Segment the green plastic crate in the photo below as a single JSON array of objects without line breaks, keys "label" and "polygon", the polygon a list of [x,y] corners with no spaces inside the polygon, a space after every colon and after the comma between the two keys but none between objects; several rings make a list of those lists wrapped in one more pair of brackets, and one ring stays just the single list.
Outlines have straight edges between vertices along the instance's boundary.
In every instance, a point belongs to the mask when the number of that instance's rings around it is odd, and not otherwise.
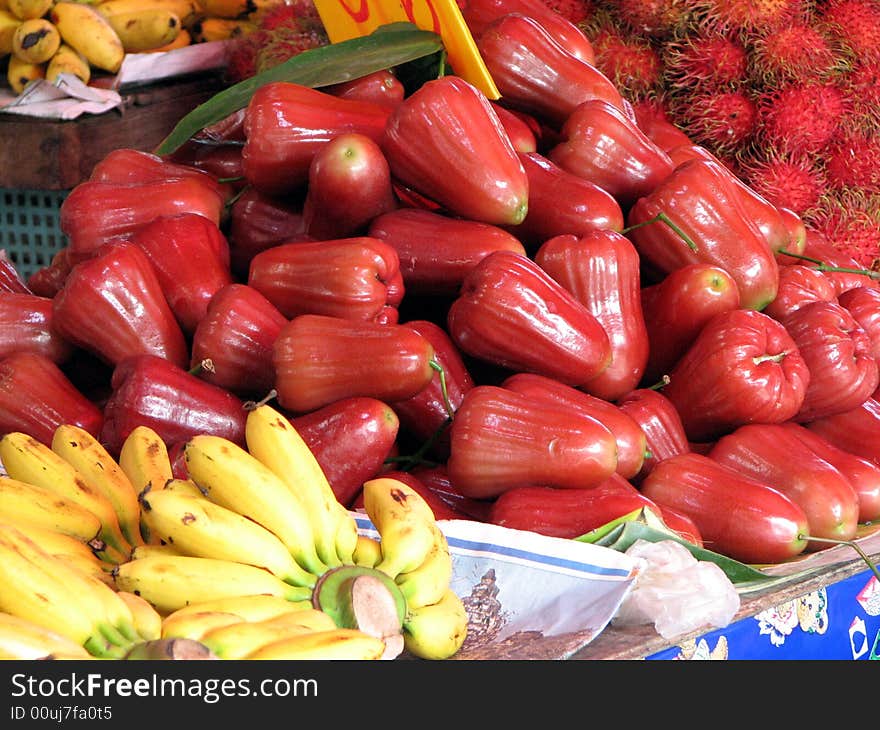
[{"label": "green plastic crate", "polygon": [[61,204],[70,191],[31,190],[0,188],[0,248],[5,250],[21,275],[26,279],[37,270],[50,263],[54,255],[68,243],[59,226],[59,213]]}]

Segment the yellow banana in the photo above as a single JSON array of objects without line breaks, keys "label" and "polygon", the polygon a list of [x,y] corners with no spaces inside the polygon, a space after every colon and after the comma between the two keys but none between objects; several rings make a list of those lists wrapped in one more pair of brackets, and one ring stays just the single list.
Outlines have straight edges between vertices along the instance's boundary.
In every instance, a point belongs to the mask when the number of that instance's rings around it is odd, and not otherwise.
[{"label": "yellow banana", "polygon": [[258,621],[304,610],[311,610],[313,606],[311,598],[299,601],[291,601],[284,598],[269,594],[245,594],[241,595],[225,596],[216,599],[194,602],[180,608],[167,616],[166,620],[173,616],[178,617],[186,614],[204,612],[233,614],[247,621]]},{"label": "yellow banana", "polygon": [[221,659],[241,659],[267,644],[296,635],[317,631],[329,631],[338,628],[328,616],[320,611],[315,609],[256,622],[244,621],[214,628],[204,633],[199,640]]},{"label": "yellow banana", "polygon": [[212,17],[234,19],[245,14],[257,10],[253,0],[201,0],[201,6],[205,16]]},{"label": "yellow banana", "polygon": [[453,573],[453,564],[446,537],[440,528],[435,523],[432,530],[435,537],[433,546],[422,564],[410,571],[401,573],[396,576],[395,581],[403,594],[409,608],[416,608],[438,602],[444,595],[449,588]]},{"label": "yellow banana", "polygon": [[115,511],[120,529],[127,543],[132,547],[144,542],[140,533],[140,506],[136,489],[116,461],[98,439],[82,428],[73,424],[61,424],[55,430],[51,444],[51,449],[73,467],[96,492],[103,495]]},{"label": "yellow banana", "polygon": [[30,525],[64,534],[75,538],[90,546],[97,551],[104,547],[104,543],[98,537],[101,530],[101,522],[93,512],[75,502],[60,496],[53,490],[8,477],[0,478],[0,520]]},{"label": "yellow banana", "polygon": [[8,10],[0,10],[0,58],[4,57],[12,53],[13,47],[13,38],[17,28],[21,25],[23,21]]},{"label": "yellow banana", "polygon": [[200,641],[206,633],[215,628],[245,623],[245,619],[236,614],[219,611],[190,611],[186,612],[176,611],[163,618],[161,638],[185,638]]},{"label": "yellow banana", "polygon": [[165,489],[147,493],[143,497],[144,519],[152,538],[172,545],[186,555],[227,560],[253,565],[267,570],[292,585],[313,587],[318,578],[300,567],[286,547],[276,535],[250,519],[202,496],[194,496]]},{"label": "yellow banana", "polygon": [[16,519],[7,517],[0,517],[0,524],[6,523],[14,527],[25,535],[42,549],[51,554],[58,556],[65,556],[85,562],[93,562],[100,567],[102,562],[90,545],[79,538],[55,530]]},{"label": "yellow banana", "polygon": [[141,494],[144,490],[164,488],[166,482],[174,477],[171,463],[166,444],[160,435],[153,429],[145,425],[139,425],[134,428],[124,440],[120,449],[118,461],[120,467],[129,479],[137,493]]},{"label": "yellow banana", "polygon": [[244,657],[253,660],[374,660],[381,659],[385,651],[385,641],[355,629],[338,628],[326,631],[313,631],[289,636],[263,646]]},{"label": "yellow banana", "polygon": [[129,560],[134,560],[146,557],[155,556],[182,555],[186,554],[172,544],[148,543],[147,544],[136,546],[132,549]]},{"label": "yellow banana", "polygon": [[[75,502],[95,514],[101,522],[100,538],[110,547],[125,555],[130,552],[131,546],[122,533],[117,515],[110,501],[87,482],[79,471],[45,444],[24,432],[9,432],[0,437],[0,460],[12,478],[49,489],[64,498]],[[64,1],[62,5],[73,4]]]},{"label": "yellow banana", "polygon": [[203,491],[210,500],[253,520],[278,536],[302,568],[316,577],[328,569],[317,555],[309,513],[305,505],[286,485],[282,479],[242,447],[222,437],[208,434],[199,434],[188,440],[183,449],[184,459],[189,476]]},{"label": "yellow banana", "polygon": [[155,607],[142,597],[127,591],[117,591],[118,596],[128,605],[132,615],[136,631],[143,640],[154,640],[161,637],[163,617],[158,612]]},{"label": "yellow banana", "polygon": [[164,45],[149,50],[144,52],[152,53],[165,52],[174,50],[192,45],[192,36],[188,29],[183,27],[177,35],[174,40]]},{"label": "yellow banana", "polygon": [[49,629],[26,618],[5,612],[0,612],[0,659],[27,660],[47,659],[56,656],[80,659],[90,659],[91,655],[83,647],[66,636]]},{"label": "yellow banana", "polygon": [[381,561],[382,557],[381,549],[379,541],[367,535],[359,535],[352,559],[354,565],[372,568],[376,566]]},{"label": "yellow banana", "polygon": [[380,477],[366,481],[363,487],[364,508],[380,536],[380,546],[382,550],[382,560],[375,568],[394,578],[399,574],[414,570],[424,562],[435,542],[433,527],[435,523],[434,515],[430,507],[418,493],[402,481],[389,477]]},{"label": "yellow banana", "polygon": [[150,8],[145,10],[113,15],[106,18],[119,37],[126,53],[137,53],[149,51],[173,42],[182,28],[181,20],[173,11],[163,8]]},{"label": "yellow banana", "polygon": [[95,5],[96,10],[107,18],[120,14],[134,12],[140,12],[147,9],[165,9],[174,13],[179,19],[183,28],[188,28],[199,18],[203,16],[200,2],[196,0],[105,0]]},{"label": "yellow banana", "polygon": [[13,54],[25,62],[36,64],[47,63],[58,49],[61,43],[61,36],[56,26],[50,21],[45,18],[35,18],[22,21],[13,34],[12,47]]},{"label": "yellow banana", "polygon": [[17,94],[21,94],[30,82],[36,80],[45,78],[46,68],[46,64],[37,64],[25,62],[13,54],[8,57],[7,70],[7,81],[12,89]]},{"label": "yellow banana", "polygon": [[117,589],[136,593],[151,602],[161,614],[168,614],[188,604],[230,596],[265,593],[294,601],[308,600],[312,594],[310,588],[289,585],[264,569],[231,561],[188,556],[149,556],[118,565],[114,575]]},{"label": "yellow banana", "polygon": [[192,28],[193,38],[198,42],[224,41],[242,38],[256,31],[258,27],[253,21],[245,19],[235,19],[212,17],[205,17],[196,21]]},{"label": "yellow banana", "polygon": [[[316,550],[323,563],[329,567],[341,565],[345,561],[350,563],[357,537],[357,527],[354,519],[338,501],[319,463],[311,450],[287,417],[267,404],[262,404],[248,412],[245,431],[247,450],[283,481],[302,503],[307,511],[312,526]],[[346,545],[346,555],[338,556],[336,542],[344,520],[349,529],[349,534],[353,536],[350,548]]]},{"label": "yellow banana", "polygon": [[185,494],[197,497],[207,498],[205,492],[191,479],[185,479],[175,478],[166,482],[165,489],[179,494]]},{"label": "yellow banana", "polygon": [[121,40],[106,18],[91,5],[77,2],[62,1],[56,3],[47,16],[57,27],[63,41],[81,53],[89,62],[91,66],[115,74],[121,66],[125,53]]},{"label": "yellow banana", "polygon": [[63,42],[47,64],[45,78],[52,83],[62,74],[70,74],[78,78],[85,84],[89,83],[91,76],[91,67],[83,55]]},{"label": "yellow banana", "polygon": [[54,4],[54,0],[7,0],[8,9],[19,19],[24,20],[44,17],[50,11]]},{"label": "yellow banana", "polygon": [[468,618],[466,607],[450,587],[438,602],[409,610],[403,624],[404,646],[409,653],[419,658],[436,660],[449,658],[460,649],[467,636]]}]

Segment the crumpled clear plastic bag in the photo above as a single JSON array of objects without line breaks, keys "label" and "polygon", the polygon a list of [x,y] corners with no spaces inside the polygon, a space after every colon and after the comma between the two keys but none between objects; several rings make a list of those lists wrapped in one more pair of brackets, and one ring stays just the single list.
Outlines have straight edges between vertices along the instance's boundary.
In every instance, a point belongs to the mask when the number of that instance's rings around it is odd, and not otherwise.
[{"label": "crumpled clear plastic bag", "polygon": [[622,603],[612,621],[615,626],[653,623],[656,631],[664,638],[671,639],[700,629],[723,628],[729,624],[741,606],[740,597],[733,584],[721,568],[713,562],[697,560],[684,546],[672,539],[653,542],[639,539],[625,553],[643,559],[647,565],[640,573],[632,589]]}]

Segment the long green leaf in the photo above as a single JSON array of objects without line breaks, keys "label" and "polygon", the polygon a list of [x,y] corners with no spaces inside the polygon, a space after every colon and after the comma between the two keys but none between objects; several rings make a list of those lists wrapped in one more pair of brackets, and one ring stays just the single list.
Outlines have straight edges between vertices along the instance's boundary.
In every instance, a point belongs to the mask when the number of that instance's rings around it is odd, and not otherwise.
[{"label": "long green leaf", "polygon": [[172,153],[195,134],[211,124],[218,122],[247,105],[253,93],[262,85],[277,81],[287,81],[315,88],[344,82],[436,53],[444,48],[440,36],[434,32],[421,30],[411,23],[393,23],[379,28],[369,35],[311,49],[296,55],[278,65],[222,90],[184,116],[155,150],[156,154],[163,155]]}]

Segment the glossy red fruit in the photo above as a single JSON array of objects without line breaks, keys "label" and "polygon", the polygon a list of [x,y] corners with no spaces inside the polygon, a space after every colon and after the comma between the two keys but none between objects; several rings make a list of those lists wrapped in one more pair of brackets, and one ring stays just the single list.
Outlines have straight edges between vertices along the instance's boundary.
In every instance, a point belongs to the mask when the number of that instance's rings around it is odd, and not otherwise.
[{"label": "glossy red fruit", "polygon": [[358,133],[345,133],[336,136],[318,149],[311,161],[303,212],[306,233],[311,237],[322,240],[343,238],[364,234],[373,218],[396,208],[398,204],[392,185],[388,163],[378,143],[366,135]]},{"label": "glossy red fruit", "polygon": [[436,520],[453,519],[472,519],[469,515],[460,511],[444,499],[436,492],[423,483],[421,479],[411,472],[392,469],[383,473],[383,477],[396,479],[408,485],[421,496],[430,508]]},{"label": "glossy red fruit", "polygon": [[601,187],[613,196],[623,210],[628,210],[637,199],[650,192],[673,172],[675,165],[667,153],[639,129],[636,123],[617,105],[603,99],[590,99],[581,103],[569,114],[561,128],[561,140],[546,154],[552,161],[564,169]]},{"label": "glossy red fruit", "polygon": [[448,308],[447,329],[453,340],[465,354],[514,371],[536,372],[572,385],[582,385],[602,372],[611,363],[611,347],[609,337],[596,317],[569,292],[527,256],[505,251],[499,251],[488,255],[466,276],[459,295]]},{"label": "glossy red fruit", "polygon": [[810,430],[822,436],[836,446],[879,465],[880,463],[880,393],[875,393],[861,404],[851,410],[815,419],[804,424]]},{"label": "glossy red fruit", "polygon": [[567,118],[580,103],[594,98],[603,99],[622,109],[624,104],[622,96],[614,83],[592,64],[566,50],[538,20],[518,12],[511,12],[497,18],[484,28],[476,42],[478,50],[501,95],[505,107],[533,115],[537,120],[557,129],[561,127]]},{"label": "glossy red fruit", "polygon": [[810,371],[810,379],[802,406],[793,418],[801,422],[849,410],[858,406],[875,391],[880,383],[880,371],[871,350],[871,342],[866,333],[847,310],[836,301],[817,301],[803,305],[784,318],[783,323]]},{"label": "glossy red fruit", "polygon": [[210,299],[218,290],[232,282],[228,242],[218,225],[204,217],[193,213],[181,213],[170,216],[161,216],[146,224],[133,235],[131,241],[145,252],[153,267],[168,304],[185,334],[192,335],[198,323],[205,315]]},{"label": "glossy red fruit", "polygon": [[57,251],[52,257],[49,263],[44,265],[29,275],[26,283],[31,293],[49,298],[53,297],[61,288],[72,266],[69,256],[69,247],[65,246]]},{"label": "glossy red fruit", "polygon": [[272,359],[274,342],[287,319],[263,294],[246,284],[232,283],[220,289],[209,302],[206,314],[199,323],[192,337],[190,368],[198,368],[197,375],[204,380],[241,396],[264,397],[274,385],[275,373]]},{"label": "glossy red fruit", "polygon": [[786,264],[779,267],[779,285],[777,295],[762,311],[766,314],[780,321],[796,309],[805,304],[815,301],[832,301],[836,299],[836,294],[833,285],[824,273],[805,265],[797,264]]},{"label": "glossy red fruit", "polygon": [[870,342],[872,355],[880,362],[880,289],[872,287],[854,287],[837,296],[838,303],[846,309],[866,333]]},{"label": "glossy red fruit", "polygon": [[458,293],[465,275],[481,260],[494,251],[505,250],[524,255],[526,251],[518,238],[499,226],[472,220],[452,217],[436,212],[414,208],[400,208],[379,216],[372,221],[368,230],[368,236],[384,241],[396,250],[403,282],[407,292],[430,295],[449,295]]},{"label": "glossy red fruit", "polygon": [[552,378],[532,373],[516,373],[502,380],[501,386],[528,396],[533,399],[544,401],[575,409],[599,421],[609,429],[615,437],[617,452],[617,463],[616,472],[626,479],[630,479],[639,473],[648,454],[645,433],[638,423],[617,404],[592,395],[582,390],[562,383]]},{"label": "glossy red fruit", "polygon": [[498,116],[515,150],[522,155],[537,151],[538,144],[537,131],[524,115],[513,112],[496,101],[489,101]]},{"label": "glossy red fruit", "polygon": [[658,505],[660,516],[665,525],[683,539],[701,548],[704,547],[704,542],[697,526],[693,519],[684,513],[670,507]]},{"label": "glossy red fruit", "polygon": [[521,224],[509,228],[530,250],[534,250],[549,238],[564,234],[582,235],[598,230],[608,230],[619,231],[623,229],[624,217],[618,201],[607,191],[593,181],[569,172],[538,152],[519,155],[529,179],[529,212]]},{"label": "glossy red fruit", "polygon": [[81,427],[96,437],[100,434],[104,418],[101,408],[84,395],[53,360],[41,353],[30,351],[19,351],[6,354],[0,361],[0,433],[15,431],[25,432],[45,444],[50,446],[56,427],[66,423]]},{"label": "glossy red fruit", "polygon": [[811,374],[806,362],[790,334],[783,325],[765,314],[751,309],[737,309],[717,314],[706,323],[693,343],[676,364],[661,392],[672,402],[679,414],[689,439],[695,442],[711,441],[745,423],[779,423],[794,417],[803,404]]},{"label": "glossy red fruit", "polygon": [[0,291],[0,358],[19,351],[27,351],[40,353],[57,364],[62,364],[69,359],[73,351],[73,345],[53,327],[53,299],[34,294],[8,291]]},{"label": "glossy red fruit", "polygon": [[641,287],[640,294],[643,316],[648,337],[648,356],[644,372],[644,382],[650,384],[658,383],[662,376],[667,375],[696,338],[703,326],[718,313],[739,308],[740,298],[738,288],[734,279],[726,270],[708,263],[694,263],[682,267],[670,273],[659,282]]},{"label": "glossy red fruit", "polygon": [[444,463],[435,465],[425,464],[414,466],[409,472],[430,490],[457,512],[463,513],[470,519],[483,522],[487,521],[491,500],[476,499],[466,496],[452,484],[446,465]]},{"label": "glossy red fruit", "polygon": [[136,354],[151,354],[185,368],[189,361],[189,352],[183,332],[166,299],[156,272],[147,255],[140,247],[130,242],[105,245],[89,259],[77,264],[66,277],[63,287],[53,299],[53,324],[60,335],[73,344],[94,354],[110,365],[116,365],[124,359]]},{"label": "glossy red fruit", "polygon": [[283,327],[274,344],[273,351],[278,402],[284,408],[295,413],[303,413],[314,410],[345,397],[366,396],[389,402],[407,399],[429,385],[434,373],[431,363],[435,353],[428,339],[412,329],[399,324],[344,319],[316,314],[304,314],[293,318]]},{"label": "glossy red fruit", "polygon": [[396,107],[405,97],[405,87],[392,69],[382,69],[351,80],[323,87],[323,91],[344,99],[370,102],[390,107]]},{"label": "glossy red fruit", "polygon": [[526,217],[528,205],[528,179],[511,140],[486,95],[459,76],[448,75],[426,82],[391,112],[381,143],[394,180],[443,206],[450,214],[496,225],[516,225]]},{"label": "glossy red fruit", "polygon": [[332,138],[343,133],[357,132],[378,141],[383,133],[391,109],[383,104],[344,98],[300,84],[283,81],[274,81],[261,86],[252,94],[246,110],[244,129],[246,140],[242,149],[244,174],[249,183],[261,192],[271,196],[284,196],[302,191],[307,184],[310,164],[317,151]]},{"label": "glossy red fruit", "polygon": [[641,302],[640,261],[635,246],[622,234],[608,229],[593,231],[580,236],[562,235],[547,240],[535,254],[535,262],[586,307],[600,323],[609,339],[611,350],[611,362],[602,372],[580,385],[584,391],[612,402],[641,383],[649,353],[649,340]]},{"label": "glossy red fruit", "polygon": [[15,263],[11,260],[5,249],[0,249],[0,291],[5,292],[32,294],[32,291],[16,267]]},{"label": "glossy red fruit", "polygon": [[125,439],[136,426],[145,425],[156,431],[167,444],[182,442],[197,434],[206,433],[221,436],[243,446],[247,412],[242,401],[229,391],[205,381],[184,369],[163,358],[148,354],[131,356],[114,367],[111,379],[112,392],[104,406],[104,421],[99,440],[117,457]]},{"label": "glossy red fruit", "polygon": [[702,535],[705,548],[745,563],[756,564],[773,564],[782,562],[802,554],[807,547],[808,522],[804,511],[791,498],[764,482],[748,477],[702,454],[688,453],[674,456],[659,462],[641,484],[640,491],[663,508],[667,506],[690,517]]},{"label": "glossy red fruit", "polygon": [[779,263],[797,263],[813,267],[823,272],[831,282],[838,295],[852,288],[864,286],[875,287],[880,286],[873,273],[865,269],[847,252],[835,246],[824,234],[811,227],[806,229],[806,240],[801,257],[779,255]]},{"label": "glossy red fruit", "polygon": [[489,385],[479,385],[467,392],[455,416],[450,433],[450,456],[447,462],[448,475],[456,489],[473,498],[491,498],[517,487],[536,485],[563,488],[593,488],[614,474],[617,464],[616,440],[610,430],[597,420],[574,408],[551,404],[505,388]]},{"label": "glossy red fruit", "polygon": [[371,397],[350,397],[337,400],[308,413],[292,417],[291,421],[316,458],[329,482],[338,501],[345,506],[350,506],[366,481],[378,475],[394,445],[399,428],[399,421],[390,406],[382,401]]}]

